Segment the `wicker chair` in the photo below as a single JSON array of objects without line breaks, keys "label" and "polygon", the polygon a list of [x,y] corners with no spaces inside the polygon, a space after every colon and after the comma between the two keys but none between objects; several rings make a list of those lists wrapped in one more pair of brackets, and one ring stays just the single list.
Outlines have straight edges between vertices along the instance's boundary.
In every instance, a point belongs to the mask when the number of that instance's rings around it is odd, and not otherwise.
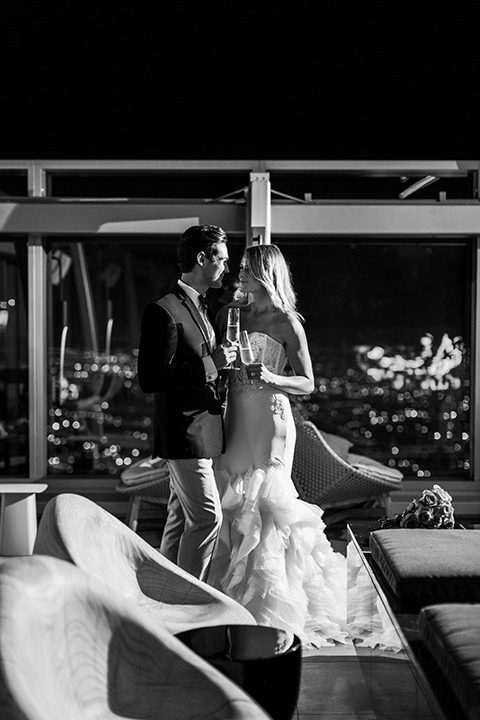
[{"label": "wicker chair", "polygon": [[166,507],[170,490],[170,484],[168,467],[163,459],[159,458],[154,460],[150,457],[138,461],[121,473],[120,480],[115,489],[122,494],[129,496],[129,502],[126,515],[125,522],[132,530],[137,531],[142,502],[152,503]]},{"label": "wicker chair", "polygon": [[359,456],[355,456],[357,462],[351,463],[339,456],[313,423],[295,416],[297,436],[292,472],[292,477],[301,498],[306,501],[321,506],[324,510],[336,508],[345,510],[329,518],[327,524],[352,514],[347,509],[361,504],[365,506],[375,504],[383,508],[382,514],[391,515],[391,492],[400,489],[403,476],[398,470],[384,466],[379,463],[370,464],[367,457],[364,463],[358,462]]},{"label": "wicker chair", "polygon": [[157,720],[162,717],[171,720],[267,720],[270,716],[236,684],[190,649],[163,626],[155,622],[132,603],[72,565],[56,558],[41,556],[25,556],[6,560],[0,564],[0,715],[3,720],[100,720]]}]

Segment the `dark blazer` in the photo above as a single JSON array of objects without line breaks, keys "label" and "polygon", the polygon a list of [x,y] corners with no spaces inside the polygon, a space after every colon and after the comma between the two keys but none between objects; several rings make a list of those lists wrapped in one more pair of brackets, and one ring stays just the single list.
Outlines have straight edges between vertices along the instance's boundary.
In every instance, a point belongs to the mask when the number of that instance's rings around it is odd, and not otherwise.
[{"label": "dark blazer", "polygon": [[[151,303],[145,309],[142,320],[138,360],[138,379],[141,389],[146,393],[154,393],[155,403],[153,455],[171,459],[188,458],[213,458],[222,453],[225,447],[222,407],[223,398],[218,390],[218,378],[208,383],[202,358],[208,355],[209,351],[200,313],[178,283],[170,293]],[[220,339],[215,319],[210,317],[219,343]]]}]

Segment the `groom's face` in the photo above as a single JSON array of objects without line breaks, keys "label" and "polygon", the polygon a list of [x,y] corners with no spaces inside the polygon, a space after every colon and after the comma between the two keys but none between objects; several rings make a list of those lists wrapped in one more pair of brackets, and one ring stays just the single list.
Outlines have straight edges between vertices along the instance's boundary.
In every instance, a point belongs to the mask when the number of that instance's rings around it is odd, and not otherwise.
[{"label": "groom's face", "polygon": [[205,279],[211,288],[218,288],[222,287],[222,282],[224,274],[228,271],[228,261],[229,257],[227,247],[225,243],[218,243],[215,253],[212,259],[205,258],[205,261],[203,267],[205,275]]}]

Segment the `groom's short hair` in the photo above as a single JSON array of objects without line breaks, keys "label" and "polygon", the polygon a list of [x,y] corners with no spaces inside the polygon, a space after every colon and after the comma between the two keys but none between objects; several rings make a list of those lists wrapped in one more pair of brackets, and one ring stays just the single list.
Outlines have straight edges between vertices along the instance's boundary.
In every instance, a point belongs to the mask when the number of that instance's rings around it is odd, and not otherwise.
[{"label": "groom's short hair", "polygon": [[211,260],[215,257],[217,244],[227,242],[227,234],[221,227],[213,225],[198,225],[189,227],[183,234],[180,239],[177,249],[177,255],[181,272],[190,272],[194,268],[197,261],[197,256],[199,252],[204,252],[207,258]]}]

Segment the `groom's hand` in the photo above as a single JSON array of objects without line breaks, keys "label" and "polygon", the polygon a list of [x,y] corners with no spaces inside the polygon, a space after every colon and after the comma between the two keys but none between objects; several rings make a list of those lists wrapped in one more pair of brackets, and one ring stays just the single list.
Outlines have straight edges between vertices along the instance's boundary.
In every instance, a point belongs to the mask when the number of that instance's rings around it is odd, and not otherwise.
[{"label": "groom's hand", "polygon": [[237,356],[236,345],[226,344],[228,345],[221,344],[214,350],[211,356],[215,365],[217,370],[221,370],[229,365],[234,362]]}]

